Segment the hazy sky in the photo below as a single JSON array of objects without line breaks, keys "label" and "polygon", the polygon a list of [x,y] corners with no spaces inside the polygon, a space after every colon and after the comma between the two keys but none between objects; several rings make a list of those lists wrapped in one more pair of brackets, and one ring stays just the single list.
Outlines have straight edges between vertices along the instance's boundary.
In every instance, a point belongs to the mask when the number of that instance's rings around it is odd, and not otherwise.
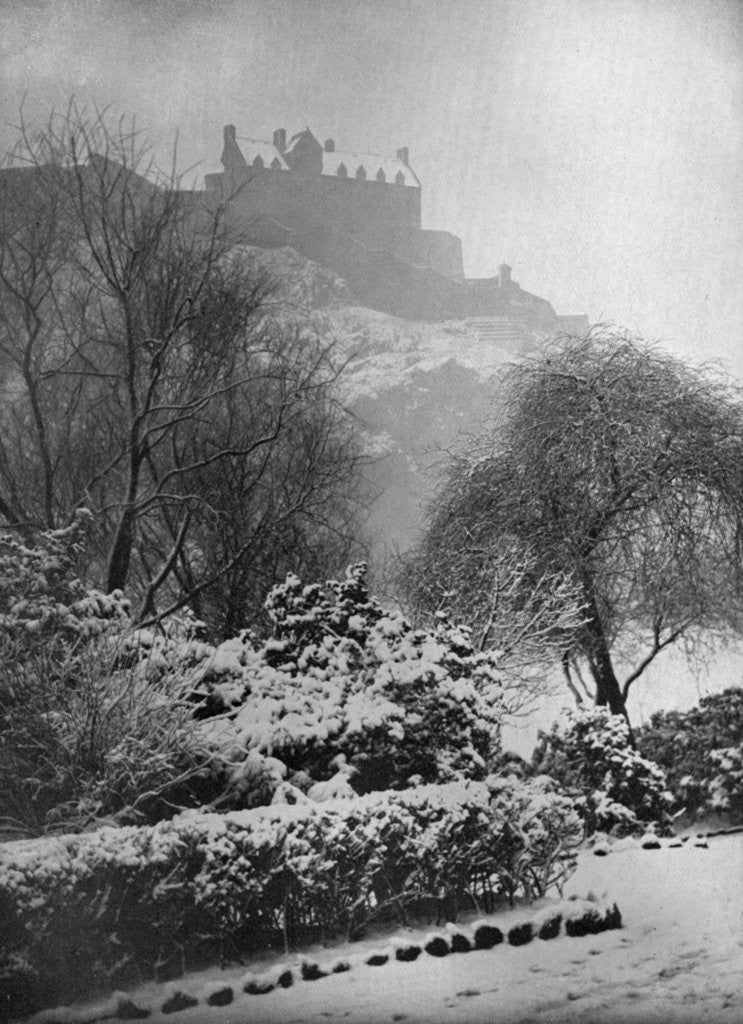
[{"label": "hazy sky", "polygon": [[179,130],[182,167],[199,161],[212,170],[220,156],[222,124],[236,123],[238,133],[266,139],[277,126],[293,132],[309,125],[321,140],[332,135],[339,147],[384,153],[406,144],[423,186],[424,226],[450,230],[462,236],[468,275],[491,275],[502,261],[510,262],[521,285],[551,300],[559,313],[583,312],[639,330],[690,359],[721,357],[743,379],[743,4],[738,0],[91,0],[0,0],[0,143],[5,150],[23,95],[31,121],[71,95],[135,115],[165,161],[175,130]]}]

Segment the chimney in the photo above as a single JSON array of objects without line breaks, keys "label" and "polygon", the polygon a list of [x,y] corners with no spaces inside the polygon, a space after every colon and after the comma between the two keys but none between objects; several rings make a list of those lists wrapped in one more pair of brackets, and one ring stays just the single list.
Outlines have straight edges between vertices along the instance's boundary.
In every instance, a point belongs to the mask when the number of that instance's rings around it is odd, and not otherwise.
[{"label": "chimney", "polygon": [[286,148],[286,130],[282,128],[283,129],[276,129],[273,134],[273,143],[276,149],[282,154],[283,154]]},{"label": "chimney", "polygon": [[236,144],[236,126],[231,124],[224,126],[223,131],[223,136],[225,144],[231,143]]},{"label": "chimney", "polygon": [[499,266],[498,273],[499,287],[508,287],[511,283],[511,272],[512,268],[507,264],[504,263]]},{"label": "chimney", "polygon": [[398,160],[406,166],[409,166],[409,151],[408,147],[404,147],[397,149],[396,155]]},{"label": "chimney", "polygon": [[330,138],[325,140],[324,145],[324,151],[327,153],[331,153],[335,152],[335,143],[334,139]]}]

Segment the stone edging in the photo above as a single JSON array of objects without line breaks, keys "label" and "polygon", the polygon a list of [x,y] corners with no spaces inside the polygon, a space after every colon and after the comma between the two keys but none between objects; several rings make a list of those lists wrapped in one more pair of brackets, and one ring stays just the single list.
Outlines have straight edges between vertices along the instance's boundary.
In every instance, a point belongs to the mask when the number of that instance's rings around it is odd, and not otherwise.
[{"label": "stone edging", "polygon": [[736,826],[718,830],[682,836],[660,837],[651,832],[639,838],[629,838],[625,840],[604,840],[597,842],[590,851],[596,856],[603,857],[615,852],[622,852],[633,849],[653,850],[692,847],[708,849],[708,839],[720,836],[743,833],[743,826]]},{"label": "stone edging", "polygon": [[577,899],[569,899],[542,910],[532,917],[515,923],[505,932],[487,921],[477,921],[469,927],[448,924],[444,931],[430,932],[420,941],[393,939],[381,949],[334,959],[323,965],[305,957],[291,965],[279,965],[262,974],[247,973],[237,983],[211,982],[192,994],[176,982],[164,986],[161,996],[144,1006],[124,992],[116,992],[104,1002],[83,1011],[66,1007],[41,1011],[30,1018],[28,1024],[86,1024],[106,1020],[144,1020],[154,1013],[169,1014],[199,1006],[218,1007],[226,1006],[245,996],[258,996],[302,982],[310,982],[365,966],[376,968],[394,961],[413,962],[423,955],[438,957],[474,951],[490,950],[501,944],[521,947],[536,938],[549,941],[563,934],[569,937],[584,936],[622,927],[622,916],[617,906]]}]

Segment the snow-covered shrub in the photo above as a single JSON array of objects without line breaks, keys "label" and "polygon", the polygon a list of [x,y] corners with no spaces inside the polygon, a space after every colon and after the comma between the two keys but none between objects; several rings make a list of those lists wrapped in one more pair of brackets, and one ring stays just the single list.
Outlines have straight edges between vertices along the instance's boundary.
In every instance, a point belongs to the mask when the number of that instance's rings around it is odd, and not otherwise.
[{"label": "snow-covered shrub", "polygon": [[565,724],[556,723],[548,733],[541,732],[533,757],[533,767],[538,772],[550,776],[557,781],[565,792],[573,796],[589,834],[597,830],[625,834],[644,830],[647,823],[656,823],[662,828],[667,827],[672,799],[667,790],[664,772],[657,764],[644,758],[632,745],[626,720],[621,716],[613,716],[605,707],[571,711]]},{"label": "snow-covered shrub", "polygon": [[485,776],[490,758],[499,751],[501,693],[492,656],[473,651],[466,633],[441,620],[434,631],[415,631],[399,613],[385,611],[366,591],[363,565],[352,568],[344,581],[305,586],[293,575],[270,593],[267,604],[275,635],[262,642],[247,632],[215,648],[206,642],[196,621],[176,620],[157,631],[131,629],[123,599],[86,592],[73,572],[85,525],[83,520],[43,538],[35,549],[6,538],[0,548],[0,626],[3,751],[0,755],[0,827],[7,834],[81,829],[110,814],[119,822],[168,816],[180,807],[219,800],[223,808],[268,804],[278,793],[310,793],[313,800],[406,785],[413,776],[424,782]]},{"label": "snow-covered shrub", "polygon": [[488,781],[491,793],[492,823],[487,839],[499,864],[498,875],[500,890],[512,902],[519,892],[530,898],[538,898],[554,886],[561,892],[563,884],[575,869],[578,843],[583,838],[583,826],[572,800],[561,791],[550,777],[542,775],[528,780],[520,780],[514,776],[493,776]]},{"label": "snow-covered shrub", "polygon": [[743,743],[737,746],[710,752],[710,759],[717,772],[708,780],[708,804],[711,809],[727,812],[731,812],[736,815],[743,813]]},{"label": "snow-covered shrub", "polygon": [[366,592],[364,565],[351,567],[345,580],[304,586],[295,575],[271,591],[266,604],[275,634],[262,644],[247,635],[223,643],[205,665],[199,696],[216,716],[203,721],[203,734],[225,765],[234,807],[270,802],[272,789],[300,774],[309,784],[325,782],[336,772],[340,758],[345,767],[347,783],[358,793],[406,786],[413,777],[425,783],[486,776],[491,758],[499,752],[502,703],[494,655],[474,651],[468,633],[440,618],[434,630],[415,630],[399,612],[385,610]]},{"label": "snow-covered shrub", "polygon": [[[19,964],[42,978],[44,995],[50,1002],[73,997],[96,983],[119,984],[164,965],[186,965],[208,957],[225,959],[242,955],[252,945],[293,944],[303,938],[353,934],[378,915],[403,917],[432,907],[450,917],[459,908],[483,905],[491,895],[534,895],[575,865],[571,848],[581,836],[581,824],[569,804],[540,783],[498,780],[458,782],[367,795],[350,800],[274,805],[219,815],[193,811],[151,827],[100,828],[97,832],[0,844],[0,961]],[[513,881],[516,861],[520,864],[521,887]]]},{"label": "snow-covered shrub", "polygon": [[172,668],[152,657],[152,650],[131,632],[126,602],[120,594],[106,595],[86,590],[76,574],[76,562],[83,544],[86,518],[82,512],[69,528],[44,534],[32,548],[9,536],[0,540],[0,835],[37,834],[56,829],[76,830],[116,814],[119,820],[152,820],[173,814],[172,804],[201,802],[187,787],[206,773],[210,754],[198,737],[192,704],[186,699],[183,680],[185,666],[174,659]]},{"label": "snow-covered shrub", "polygon": [[[465,894],[476,908],[491,911],[499,899],[506,898],[512,903],[517,894],[536,899],[556,884],[558,889],[575,868],[576,848],[582,837],[582,824],[569,799],[557,793],[551,780],[542,778],[523,781],[513,777],[489,776],[485,781],[488,794],[487,812],[474,816],[464,813],[465,802],[454,812],[445,811],[428,796],[429,787],[424,787],[419,798],[413,790],[405,794],[405,801],[426,823],[425,838],[419,848],[408,880],[412,890],[417,890],[420,898],[436,897],[442,901],[440,911],[462,904]],[[484,871],[473,873],[473,865],[484,865]]]},{"label": "snow-covered shrub", "polygon": [[[743,746],[743,689],[734,686],[720,693],[703,697],[698,706],[686,711],[666,711],[654,713],[648,724],[637,731],[638,747],[644,756],[657,762],[665,770],[676,807],[692,814],[703,814],[706,810],[729,811],[743,810],[736,800],[736,756],[727,754]],[[724,778],[728,769],[732,773],[728,784]]]},{"label": "snow-covered shrub", "polygon": [[129,604],[118,591],[108,595],[86,588],[77,576],[76,565],[85,542],[85,533],[91,514],[81,508],[67,528],[42,533],[33,546],[27,545],[14,536],[0,535],[0,643],[4,657],[12,656],[16,660],[32,655],[42,643],[46,646],[72,642],[79,638],[98,634],[110,628],[111,624],[127,625]]},{"label": "snow-covered shrub", "polygon": [[0,664],[0,685],[11,683],[15,699],[7,701],[1,711],[2,749],[0,756],[0,830],[7,835],[81,830],[106,821],[128,822],[151,821],[171,816],[178,807],[195,806],[214,790],[208,784],[212,755],[201,738],[179,673],[149,676],[146,661],[127,665],[123,653],[127,645],[117,634],[92,637],[67,653],[60,646],[54,655],[28,659],[25,664]]}]

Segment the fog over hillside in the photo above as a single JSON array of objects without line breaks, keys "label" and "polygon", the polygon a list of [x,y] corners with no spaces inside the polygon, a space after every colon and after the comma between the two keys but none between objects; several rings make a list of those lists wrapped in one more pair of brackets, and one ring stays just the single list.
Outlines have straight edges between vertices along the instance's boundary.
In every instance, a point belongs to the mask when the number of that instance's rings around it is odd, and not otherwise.
[{"label": "fog over hillside", "polygon": [[268,140],[279,126],[296,133],[305,127],[349,150],[391,155],[404,146],[423,187],[423,224],[461,236],[467,275],[491,276],[503,260],[515,267],[525,287],[549,299],[560,312],[587,312],[592,320],[610,320],[657,339],[687,359],[723,359],[743,377],[743,289],[741,282],[743,159],[743,7],[732,0],[592,0],[519,0],[137,0],[9,0],[0,5],[0,149],[6,149],[22,103],[31,124],[72,96],[120,115],[133,115],[152,139],[160,164],[167,166],[173,138],[178,133],[178,167],[195,179],[219,168],[223,125],[235,124],[239,135]]}]

